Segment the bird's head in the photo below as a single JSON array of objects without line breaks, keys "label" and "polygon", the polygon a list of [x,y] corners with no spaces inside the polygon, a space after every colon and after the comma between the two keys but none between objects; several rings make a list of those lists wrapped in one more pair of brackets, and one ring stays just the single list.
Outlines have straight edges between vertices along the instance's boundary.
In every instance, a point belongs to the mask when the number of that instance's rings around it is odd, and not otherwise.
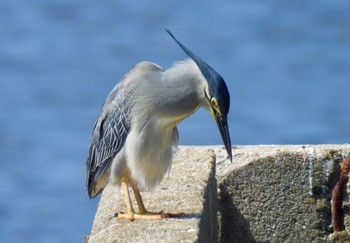
[{"label": "bird's head", "polygon": [[226,84],[224,80],[215,70],[202,60],[195,55],[187,48],[180,42],[179,42],[169,30],[166,30],[169,35],[173,38],[182,49],[197,65],[208,84],[208,88],[204,90],[208,109],[211,115],[216,122],[218,126],[228,154],[230,160],[232,161],[232,154],[230,136],[228,127],[227,122],[227,115],[229,111],[230,103],[230,95]]}]

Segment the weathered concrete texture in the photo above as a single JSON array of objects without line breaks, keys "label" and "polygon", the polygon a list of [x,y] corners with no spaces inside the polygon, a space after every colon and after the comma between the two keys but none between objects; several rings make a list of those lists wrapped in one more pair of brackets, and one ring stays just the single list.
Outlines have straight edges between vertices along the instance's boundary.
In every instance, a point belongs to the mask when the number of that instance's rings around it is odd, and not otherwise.
[{"label": "weathered concrete texture", "polygon": [[[104,191],[100,201],[88,242],[190,242],[198,241],[203,242],[213,242],[217,241],[217,188],[215,174],[215,156],[212,150],[205,148],[185,147],[181,147],[174,159],[172,168],[168,177],[164,179],[160,185],[153,191],[142,193],[145,205],[148,210],[157,212],[163,210],[164,212],[177,213],[182,212],[186,214],[178,218],[171,218],[158,221],[146,220],[136,220],[132,222],[128,220],[113,218],[114,213],[127,210],[119,189],[109,185]],[[133,205],[137,205],[135,201]]]},{"label": "weathered concrete texture", "polygon": [[[112,187],[108,187],[103,194],[90,235],[90,242],[279,242],[350,242],[350,209],[349,198],[346,192],[343,205],[345,231],[333,233],[332,229],[331,194],[340,174],[340,162],[350,154],[350,145],[313,145],[277,146],[269,145],[267,146],[239,146],[233,148],[233,162],[228,162],[226,152],[222,146],[202,147],[182,147],[176,156],[169,176],[153,191],[144,193],[144,200],[150,211],[185,212],[183,217],[158,221],[131,221],[111,218],[115,212],[124,211],[125,207],[119,191]],[[218,183],[216,188],[215,169]],[[216,156],[216,169],[215,164],[214,152]]]},{"label": "weathered concrete texture", "polygon": [[[332,234],[331,225],[331,196],[332,190],[339,176],[340,162],[350,154],[350,145],[306,145],[304,146],[251,146],[237,147],[233,149],[233,165],[223,161],[218,161],[218,165],[219,205],[220,209],[219,218],[220,229],[219,236],[219,241],[224,242],[324,242],[332,240],[336,242],[350,242],[347,232],[339,234]],[[349,230],[348,216],[346,212],[345,219],[345,228]],[[216,150],[218,156],[224,152]]]}]

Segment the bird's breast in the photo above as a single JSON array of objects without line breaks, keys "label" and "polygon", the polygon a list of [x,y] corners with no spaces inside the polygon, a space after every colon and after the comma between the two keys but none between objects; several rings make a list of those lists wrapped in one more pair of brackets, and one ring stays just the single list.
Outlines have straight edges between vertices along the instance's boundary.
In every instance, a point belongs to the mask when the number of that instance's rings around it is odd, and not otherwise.
[{"label": "bird's breast", "polygon": [[127,153],[127,165],[129,168],[132,178],[143,188],[152,188],[160,182],[171,167],[173,152],[173,146],[177,145],[178,140],[176,126],[172,120],[164,119],[156,119],[158,120],[153,120],[148,123],[140,130],[134,130],[129,134],[126,145]]}]

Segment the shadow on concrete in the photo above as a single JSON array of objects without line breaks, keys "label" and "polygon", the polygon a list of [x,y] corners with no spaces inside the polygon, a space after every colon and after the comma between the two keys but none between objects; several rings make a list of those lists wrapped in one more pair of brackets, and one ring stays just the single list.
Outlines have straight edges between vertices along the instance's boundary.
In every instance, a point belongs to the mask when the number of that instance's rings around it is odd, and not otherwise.
[{"label": "shadow on concrete", "polygon": [[237,242],[242,243],[251,243],[256,242],[250,230],[250,226],[248,221],[244,217],[241,213],[239,209],[235,206],[231,197],[229,193],[225,187],[221,185],[220,187],[221,193],[219,201],[219,211],[221,216],[219,224],[220,224],[219,241],[220,242],[224,243],[228,242],[233,243]]},{"label": "shadow on concrete", "polygon": [[199,219],[201,218],[201,214],[197,213],[186,213],[176,218],[190,218]]}]

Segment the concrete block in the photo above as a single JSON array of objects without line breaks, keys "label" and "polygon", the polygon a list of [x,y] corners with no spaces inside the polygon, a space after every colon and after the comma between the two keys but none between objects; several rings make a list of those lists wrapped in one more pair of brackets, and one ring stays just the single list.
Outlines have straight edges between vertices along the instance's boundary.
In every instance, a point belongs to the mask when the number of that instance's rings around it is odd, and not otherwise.
[{"label": "concrete block", "polygon": [[147,192],[142,192],[145,205],[148,210],[157,212],[163,210],[164,212],[177,213],[182,212],[186,214],[178,218],[171,218],[158,221],[140,220],[130,221],[113,217],[114,213],[126,210],[121,192],[118,188],[109,185],[104,191],[99,204],[91,232],[87,239],[89,243],[98,242],[216,242],[218,225],[217,220],[217,187],[215,175],[215,156],[212,150],[206,148],[188,147],[180,147],[174,159],[172,168],[168,176],[153,191]]},{"label": "concrete block", "polygon": [[262,146],[238,146],[233,148],[233,162],[226,160],[227,155],[223,146],[197,147],[181,147],[174,160],[173,167],[168,177],[153,191],[143,193],[145,203],[150,211],[185,212],[183,217],[158,221],[130,221],[113,218],[113,213],[125,210],[125,206],[118,188],[108,186],[102,196],[88,242],[244,242],[350,242],[350,206],[348,194],[350,190],[344,191],[345,198],[343,203],[345,231],[334,233],[332,229],[332,209],[331,194],[340,174],[340,164],[350,153],[350,145],[295,145],[291,146],[275,145],[264,145]]},{"label": "concrete block", "polygon": [[[219,214],[219,242],[226,242],[350,242],[350,239],[346,231],[334,234],[331,227],[332,222],[331,199],[332,190],[339,177],[340,168],[339,163],[350,154],[350,145],[297,145],[295,146],[241,146],[233,148],[233,163],[218,160]],[[345,227],[349,231],[349,213],[345,212]],[[222,155],[225,151],[215,150],[218,156]]]}]

